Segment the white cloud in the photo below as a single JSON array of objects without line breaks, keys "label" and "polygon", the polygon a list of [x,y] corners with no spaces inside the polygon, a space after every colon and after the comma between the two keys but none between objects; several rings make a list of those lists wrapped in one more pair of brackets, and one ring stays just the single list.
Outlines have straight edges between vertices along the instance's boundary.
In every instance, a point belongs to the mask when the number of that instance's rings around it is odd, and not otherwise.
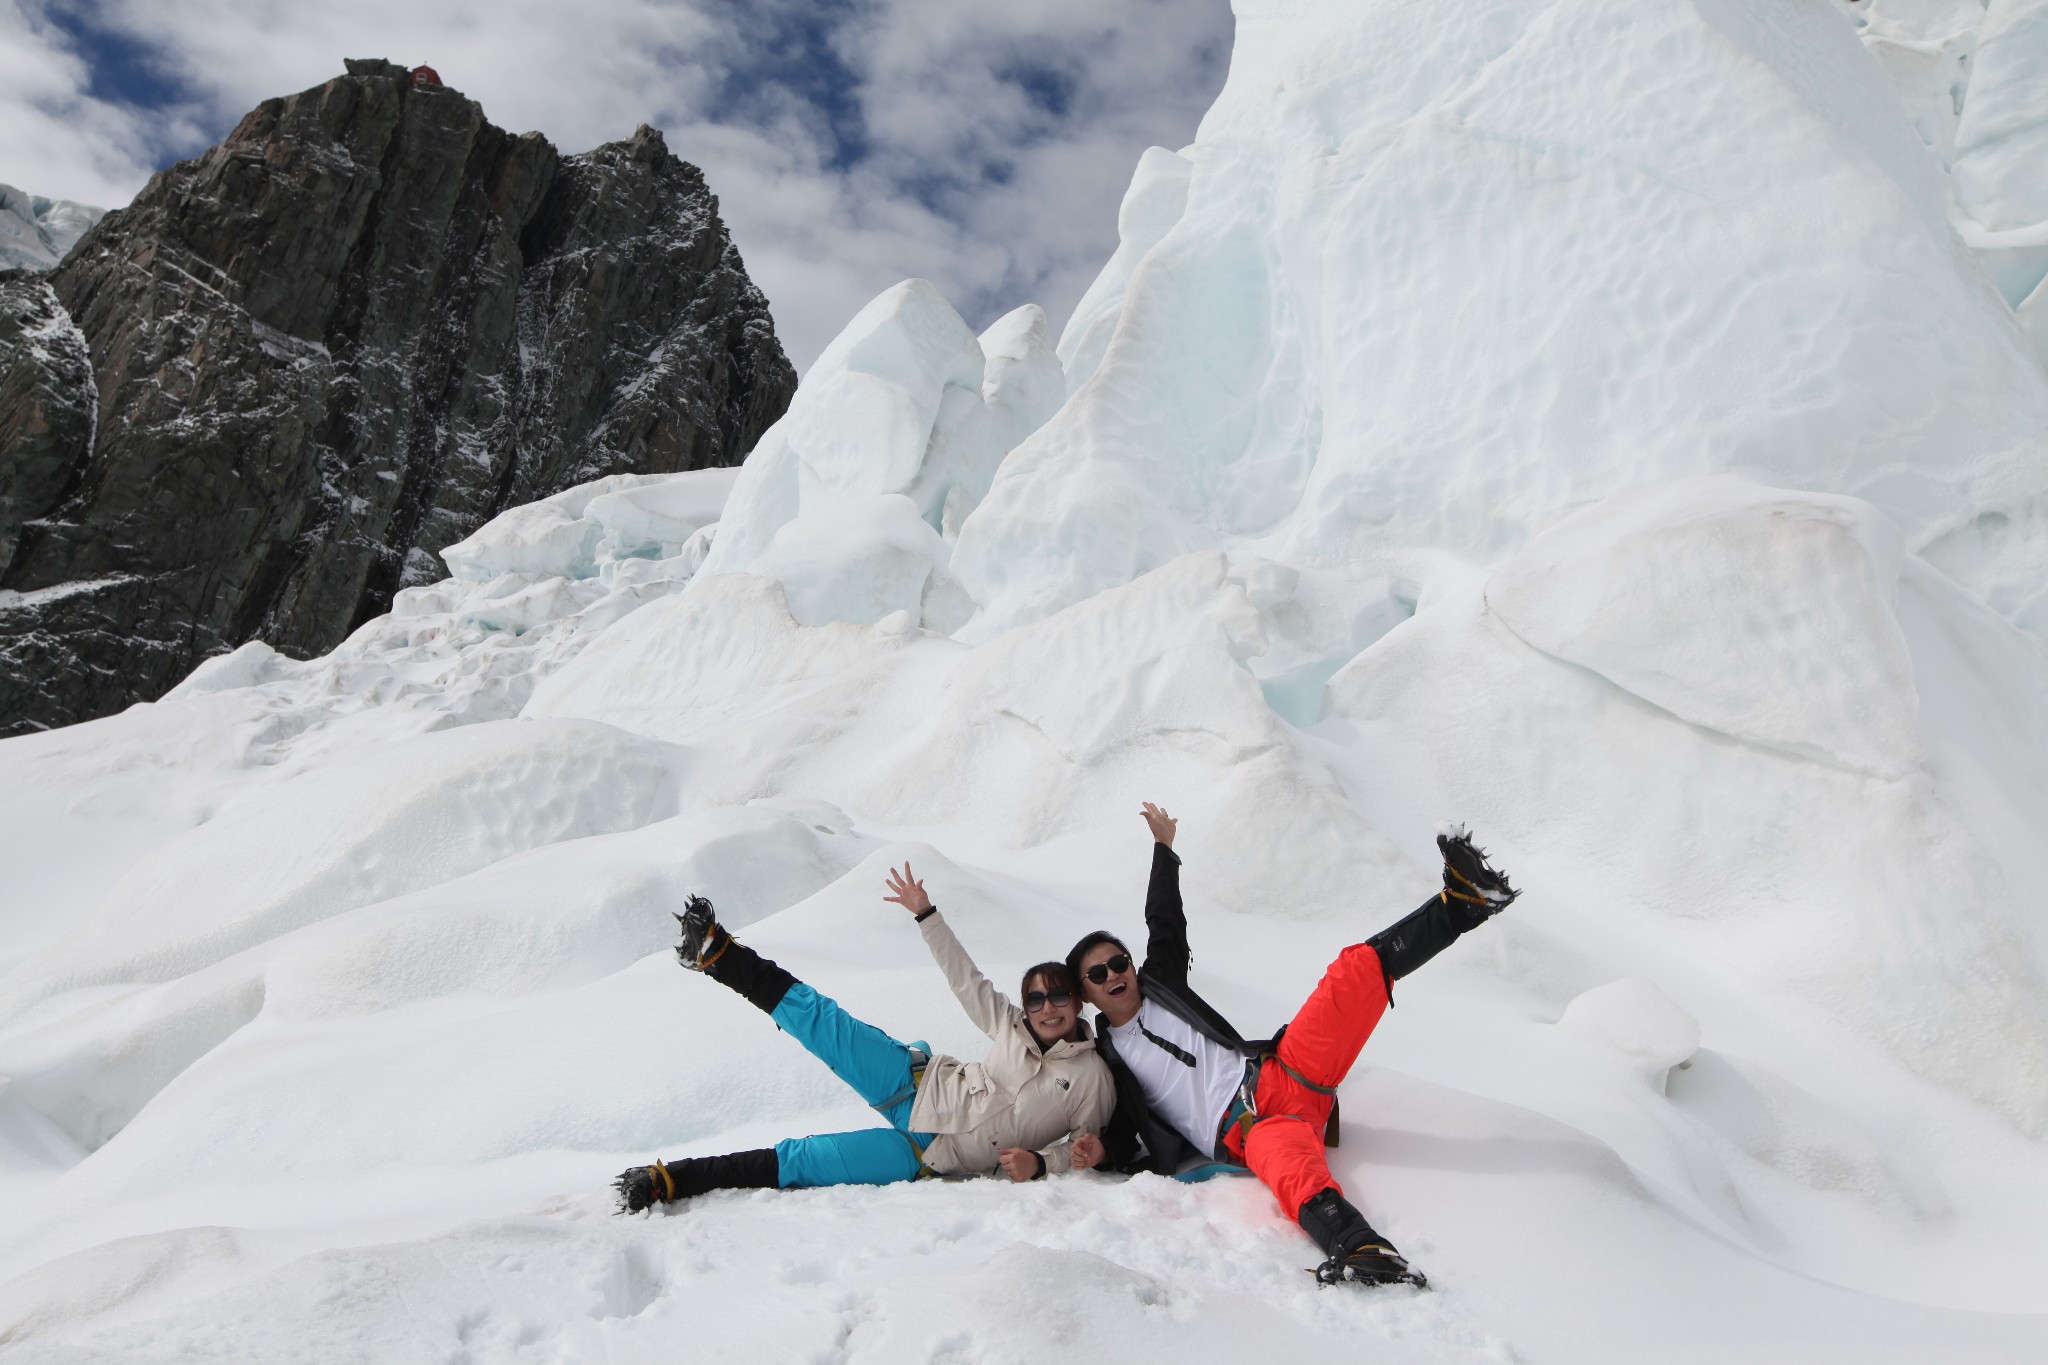
[{"label": "white cloud", "polygon": [[[785,345],[802,367],[869,297],[909,274],[932,278],[977,326],[1020,302],[1039,301],[1059,322],[1113,248],[1115,204],[1144,146],[1184,144],[1221,82],[1231,29],[1226,0],[368,0],[321,4],[252,0],[0,0],[0,178],[37,194],[123,203],[160,163],[201,150],[258,101],[321,83],[353,55],[430,64],[506,128],[540,130],[569,152],[628,135],[640,121],[662,126],[674,151],[702,165],[757,281],[769,295]],[[123,99],[121,74],[139,69],[175,93],[143,108]]]}]

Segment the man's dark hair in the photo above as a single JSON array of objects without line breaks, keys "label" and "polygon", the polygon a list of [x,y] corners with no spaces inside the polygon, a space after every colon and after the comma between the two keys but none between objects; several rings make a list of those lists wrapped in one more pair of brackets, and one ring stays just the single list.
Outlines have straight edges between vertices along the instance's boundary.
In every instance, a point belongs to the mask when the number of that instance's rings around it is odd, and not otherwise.
[{"label": "man's dark hair", "polygon": [[1067,955],[1065,964],[1078,990],[1081,976],[1081,962],[1093,948],[1104,943],[1114,944],[1124,955],[1130,956],[1130,951],[1120,938],[1104,929],[1089,933],[1077,942]]}]

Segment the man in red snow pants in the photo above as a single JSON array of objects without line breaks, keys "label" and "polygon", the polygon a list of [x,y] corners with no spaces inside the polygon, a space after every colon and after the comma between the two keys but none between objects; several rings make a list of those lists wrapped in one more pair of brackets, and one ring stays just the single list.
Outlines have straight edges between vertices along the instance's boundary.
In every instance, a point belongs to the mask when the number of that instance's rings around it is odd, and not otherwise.
[{"label": "man in red snow pants", "polygon": [[1117,1082],[1118,1108],[1101,1138],[1097,1164],[1113,1170],[1173,1175],[1190,1156],[1243,1165],[1258,1175],[1328,1257],[1317,1272],[1321,1282],[1426,1283],[1344,1197],[1323,1153],[1334,1142],[1336,1091],[1390,1002],[1391,985],[1512,902],[1518,894],[1460,828],[1438,835],[1445,889],[1393,926],[1342,951],[1290,1023],[1272,1040],[1248,1041],[1187,984],[1191,958],[1178,882],[1179,857],[1171,849],[1178,822],[1148,802],[1143,813],[1156,842],[1146,905],[1147,953],[1137,966],[1122,941],[1104,930],[1085,936],[1067,955],[1088,1002],[1098,1007],[1097,1046]]}]

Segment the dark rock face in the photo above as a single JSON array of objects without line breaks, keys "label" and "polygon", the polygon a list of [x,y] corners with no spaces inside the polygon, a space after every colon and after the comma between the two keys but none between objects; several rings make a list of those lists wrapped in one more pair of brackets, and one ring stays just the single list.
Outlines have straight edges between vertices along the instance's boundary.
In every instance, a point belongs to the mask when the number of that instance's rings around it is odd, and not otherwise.
[{"label": "dark rock face", "polygon": [[[538,134],[511,135],[486,122],[476,103],[385,62],[349,62],[349,75],[254,110],[218,148],[157,175],[131,207],[107,215],[50,276],[0,283],[0,734],[96,717],[163,692],[206,656],[259,636],[295,656],[322,653],[387,606],[395,589],[445,577],[437,554],[504,508],[600,475],[736,464],[787,405],[796,379],[698,170],[673,156],[653,128],[580,156],[562,157]],[[74,319],[91,367],[10,341],[55,301]]]},{"label": "dark rock face", "polygon": [[44,281],[23,271],[0,272],[0,451],[7,452],[0,460],[0,581],[4,581],[23,523],[59,502],[81,475],[91,446],[96,397],[87,343]]}]

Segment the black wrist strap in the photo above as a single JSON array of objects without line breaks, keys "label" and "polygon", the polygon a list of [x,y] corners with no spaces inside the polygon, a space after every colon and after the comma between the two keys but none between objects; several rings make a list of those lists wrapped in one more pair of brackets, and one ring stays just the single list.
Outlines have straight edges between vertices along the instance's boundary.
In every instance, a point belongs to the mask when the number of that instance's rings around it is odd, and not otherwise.
[{"label": "black wrist strap", "polygon": [[1037,1172],[1030,1178],[1037,1180],[1046,1178],[1048,1171],[1046,1159],[1042,1153],[1034,1152],[1033,1154],[1037,1163]]},{"label": "black wrist strap", "polygon": [[921,923],[927,918],[936,913],[938,908],[936,905],[930,905],[924,910],[916,914],[914,918],[914,922]]}]

